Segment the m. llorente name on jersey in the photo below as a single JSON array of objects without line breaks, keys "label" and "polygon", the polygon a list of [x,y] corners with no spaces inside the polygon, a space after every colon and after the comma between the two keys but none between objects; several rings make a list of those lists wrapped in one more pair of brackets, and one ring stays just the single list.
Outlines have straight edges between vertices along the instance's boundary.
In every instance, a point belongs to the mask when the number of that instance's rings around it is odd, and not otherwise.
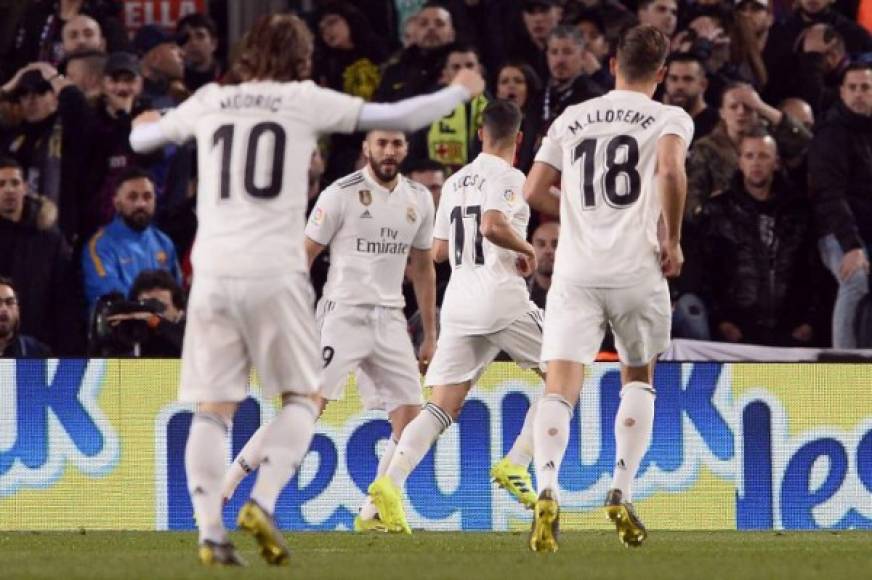
[{"label": "m. llorente name on jersey", "polygon": [[381,227],[380,232],[381,240],[375,241],[366,240],[360,237],[356,238],[356,251],[362,253],[381,254],[402,255],[407,254],[411,248],[408,243],[392,241],[385,238],[397,239],[400,231],[387,227]]},{"label": "m. llorente name on jersey", "polygon": [[233,95],[229,95],[220,101],[220,106],[222,110],[231,109],[237,110],[242,109],[262,109],[277,113],[282,107],[282,96],[272,96],[238,93]]},{"label": "m. llorente name on jersey", "polygon": [[637,124],[646,129],[657,120],[654,116],[638,112],[631,109],[610,109],[589,111],[586,116],[586,123],[584,126],[581,120],[577,119],[568,128],[573,135],[581,131],[586,127],[594,124],[619,122],[631,124]]}]

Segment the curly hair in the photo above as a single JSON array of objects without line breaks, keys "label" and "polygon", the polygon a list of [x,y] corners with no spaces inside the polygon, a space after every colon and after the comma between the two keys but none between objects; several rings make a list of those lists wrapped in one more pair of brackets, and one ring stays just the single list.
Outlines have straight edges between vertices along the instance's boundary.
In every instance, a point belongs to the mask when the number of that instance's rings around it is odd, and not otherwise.
[{"label": "curly hair", "polygon": [[309,79],[311,72],[311,60],[313,48],[313,37],[305,22],[293,14],[273,14],[260,17],[239,43],[226,81],[231,84],[256,80],[295,81]]}]

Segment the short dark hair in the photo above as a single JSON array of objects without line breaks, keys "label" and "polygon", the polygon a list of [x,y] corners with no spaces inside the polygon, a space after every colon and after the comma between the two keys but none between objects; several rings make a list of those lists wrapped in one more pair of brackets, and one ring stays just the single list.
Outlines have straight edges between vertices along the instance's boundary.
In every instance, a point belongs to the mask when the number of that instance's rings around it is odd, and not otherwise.
[{"label": "short dark hair", "polygon": [[80,50],[72,53],[66,56],[60,64],[59,68],[60,72],[66,74],[67,68],[71,62],[78,60],[83,60],[88,61],[89,64],[95,67],[99,66],[101,68],[105,65],[108,55],[104,52],[96,50]]},{"label": "short dark hair", "polygon": [[10,277],[0,275],[0,286],[7,286],[11,288],[13,292],[13,294],[17,299],[17,290],[13,281]]},{"label": "short dark hair", "polygon": [[746,132],[741,135],[739,142],[739,146],[741,147],[742,142],[747,139],[763,139],[768,137],[774,139],[772,133],[761,123],[754,125],[754,126]]},{"label": "short dark hair", "polygon": [[149,171],[137,166],[130,166],[122,171],[115,180],[115,194],[119,191],[122,185],[128,181],[145,178],[152,182],[154,185],[154,177]]},{"label": "short dark hair", "polygon": [[481,63],[481,55],[479,49],[474,44],[460,41],[455,41],[450,43],[441,49],[445,55],[445,63],[447,63],[448,55],[455,53],[475,53]]},{"label": "short dark hair", "polygon": [[668,57],[666,64],[670,65],[674,63],[694,63],[699,66],[704,76],[705,76],[705,66],[703,60],[696,54],[689,52],[682,52],[678,53],[674,53]]},{"label": "short dark hair", "polygon": [[648,80],[652,79],[663,65],[669,50],[669,42],[665,35],[656,27],[649,25],[639,25],[623,30],[618,39],[616,57],[622,75],[630,82]]},{"label": "short dark hair", "polygon": [[24,172],[23,167],[20,162],[11,157],[3,156],[0,159],[0,169],[17,169],[23,175]]},{"label": "short dark hair", "polygon": [[176,28],[176,33],[183,33],[185,28],[199,28],[206,29],[213,38],[218,38],[217,26],[214,20],[207,14],[196,12],[185,16],[178,21]]},{"label": "short dark hair", "polygon": [[482,114],[482,127],[492,139],[499,142],[503,142],[509,140],[514,140],[520,128],[523,116],[518,106],[512,101],[496,99],[488,103]]},{"label": "short dark hair", "polygon": [[[640,10],[647,8],[650,5],[657,1],[658,0],[640,0],[637,5],[637,11]],[[676,0],[672,0],[677,5],[681,4]]]},{"label": "short dark hair", "polygon": [[133,283],[128,294],[128,299],[135,301],[139,300],[139,295],[144,292],[157,289],[170,291],[173,304],[177,309],[183,309],[185,305],[185,297],[184,292],[177,282],[169,272],[165,270],[143,270],[138,274]]},{"label": "short dark hair", "polygon": [[847,76],[849,72],[864,71],[872,71],[872,63],[865,62],[861,61],[856,61],[851,63],[846,67],[842,73],[840,81],[840,87],[845,81]]},{"label": "short dark hair", "polygon": [[434,171],[439,171],[446,172],[445,166],[441,163],[428,157],[415,157],[409,156],[404,161],[401,168],[401,173],[408,175],[415,172]]}]

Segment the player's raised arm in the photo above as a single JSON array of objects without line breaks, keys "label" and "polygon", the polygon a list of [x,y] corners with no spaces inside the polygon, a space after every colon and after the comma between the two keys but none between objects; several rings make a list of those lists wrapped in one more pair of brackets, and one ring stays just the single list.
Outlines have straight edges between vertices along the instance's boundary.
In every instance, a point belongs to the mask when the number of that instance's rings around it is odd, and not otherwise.
[{"label": "player's raised arm", "polygon": [[668,134],[659,139],[657,145],[657,186],[661,196],[664,220],[666,227],[666,237],[661,246],[661,260],[664,274],[669,277],[679,276],[684,259],[680,245],[682,221],[687,190],[687,179],[685,169],[685,158],[687,145],[681,136]]},{"label": "player's raised arm", "polygon": [[462,69],[454,78],[450,85],[436,92],[407,99],[394,103],[367,103],[362,106],[357,123],[357,130],[366,131],[374,129],[397,130],[405,132],[412,132],[423,128],[452,112],[460,105],[483,92],[485,87],[484,81],[479,73],[468,69]]}]

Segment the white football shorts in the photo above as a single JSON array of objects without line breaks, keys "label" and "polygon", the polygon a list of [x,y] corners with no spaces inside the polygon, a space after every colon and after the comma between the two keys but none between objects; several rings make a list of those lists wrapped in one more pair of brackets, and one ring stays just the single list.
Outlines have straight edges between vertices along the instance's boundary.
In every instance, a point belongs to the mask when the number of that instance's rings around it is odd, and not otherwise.
[{"label": "white football shorts", "polygon": [[537,368],[544,371],[545,366],[539,362],[543,338],[542,329],[542,312],[537,309],[528,312],[498,332],[480,335],[467,335],[453,334],[443,326],[437,345],[436,351],[427,373],[425,382],[428,386],[460,384],[468,381],[475,382],[500,352],[505,351],[521,368]]},{"label": "white football shorts", "polygon": [[390,412],[402,405],[423,405],[423,399],[417,360],[402,309],[367,305],[359,306],[341,304],[324,299],[319,302],[317,313],[321,335],[320,342],[324,367],[319,388],[323,397],[329,400],[342,399],[349,373],[356,371],[358,392],[366,409],[378,409]]},{"label": "white football shorts", "polygon": [[251,366],[256,368],[264,395],[271,396],[286,393],[309,395],[317,391],[319,372],[318,342],[313,308],[314,294],[308,274],[295,273],[280,276],[256,278],[212,277],[201,275],[195,277],[187,309],[187,323],[183,346],[180,392],[180,400],[186,402],[238,402],[246,399]]},{"label": "white football shorts", "polygon": [[542,361],[565,360],[588,364],[594,361],[602,342],[607,324],[611,325],[620,361],[625,365],[633,367],[644,366],[669,346],[672,319],[669,292],[666,280],[661,276],[632,287],[616,288],[595,288],[583,286],[555,277],[548,292],[542,357]]}]

